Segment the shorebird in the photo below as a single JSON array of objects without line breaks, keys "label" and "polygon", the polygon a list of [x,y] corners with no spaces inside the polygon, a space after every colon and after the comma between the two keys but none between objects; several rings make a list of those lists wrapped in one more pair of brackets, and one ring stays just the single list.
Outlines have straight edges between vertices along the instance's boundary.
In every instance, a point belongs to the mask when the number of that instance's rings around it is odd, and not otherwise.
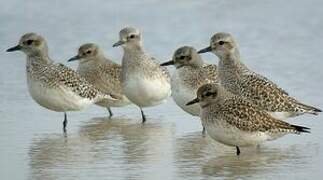
[{"label": "shorebird", "polygon": [[142,44],[142,36],[141,32],[137,29],[132,27],[126,27],[120,31],[119,36],[119,41],[113,45],[113,47],[122,46],[124,51],[122,62],[122,86],[125,94],[128,99],[139,107],[141,111],[142,119],[143,124],[146,120],[146,118],[142,109],[142,108],[147,107],[158,105],[165,102],[167,98],[171,95],[170,80],[169,74],[166,68],[162,68],[156,60],[148,54],[145,51]]},{"label": "shorebird", "polygon": [[41,106],[53,111],[64,112],[63,130],[66,132],[67,118],[66,112],[71,111],[78,111],[83,109],[91,104],[101,101],[108,101],[116,99],[109,94],[102,93],[77,74],[78,73],[62,64],[56,64],[48,55],[48,47],[44,38],[36,33],[26,33],[20,39],[18,45],[8,49],[7,52],[18,51],[23,51],[27,56],[26,70],[27,72],[27,81],[29,92],[33,99]]},{"label": "shorebird", "polygon": [[310,133],[309,128],[297,125],[293,125],[273,117],[267,112],[262,110],[244,98],[233,94],[229,92],[219,84],[207,84],[200,87],[197,92],[197,98],[187,103],[189,105],[199,103],[201,108],[201,119],[206,128],[206,130],[210,137],[217,141],[227,145],[236,147],[236,155],[240,154],[240,147],[245,146],[254,146],[270,140],[274,140],[287,134],[291,134]]},{"label": "shorebird", "polygon": [[[194,116],[200,116],[200,108],[198,104],[190,106],[186,106],[187,102],[196,97],[197,90],[201,85],[209,83],[217,83],[217,66],[213,64],[205,64],[201,57],[197,52],[195,48],[188,46],[184,46],[177,49],[174,53],[172,60],[161,64],[161,66],[166,66],[173,65],[177,68],[171,77],[171,86],[172,96],[177,105],[185,111],[190,114]],[[203,135],[206,129],[203,126]]]},{"label": "shorebird", "polygon": [[229,91],[235,94],[246,98],[257,106],[267,111],[277,118],[285,118],[297,116],[305,113],[317,115],[321,110],[312,106],[301,103],[291,96],[277,85],[268,79],[250,70],[240,59],[240,55],[237,44],[232,36],[228,33],[216,33],[211,39],[210,46],[197,52],[199,53],[212,52],[219,57],[220,60],[218,66],[218,75],[222,85]]},{"label": "shorebird", "polygon": [[78,54],[67,61],[69,62],[79,60],[77,71],[80,75],[102,92],[107,94],[111,93],[119,95],[122,98],[118,99],[104,102],[97,102],[96,104],[100,106],[105,107],[108,109],[110,117],[114,116],[111,110],[111,107],[120,107],[125,106],[131,104],[127,97],[123,93],[121,83],[121,71],[122,69],[120,65],[105,57],[103,50],[97,45],[93,43],[88,43],[80,46],[78,50]]}]

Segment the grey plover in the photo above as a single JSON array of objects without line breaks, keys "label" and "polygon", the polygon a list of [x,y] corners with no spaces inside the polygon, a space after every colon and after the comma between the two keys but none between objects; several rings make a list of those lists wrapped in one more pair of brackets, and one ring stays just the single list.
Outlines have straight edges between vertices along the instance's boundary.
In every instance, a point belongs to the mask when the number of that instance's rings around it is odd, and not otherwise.
[{"label": "grey plover", "polygon": [[97,45],[93,43],[87,43],[80,46],[78,50],[78,54],[68,60],[69,62],[77,60],[79,61],[77,72],[84,78],[93,85],[99,90],[104,93],[113,93],[114,95],[118,95],[122,98],[116,100],[106,101],[106,103],[100,102],[95,103],[100,106],[105,107],[108,109],[111,118],[113,114],[110,107],[120,107],[131,104],[127,97],[123,93],[121,83],[121,65],[120,65],[105,57],[103,50]]},{"label": "grey plover", "polygon": [[37,103],[42,106],[53,111],[64,112],[63,130],[66,132],[67,118],[66,111],[78,111],[88,106],[89,105],[99,101],[106,101],[115,100],[108,94],[101,93],[73,70],[61,64],[55,64],[48,55],[48,47],[44,38],[36,33],[27,33],[22,36],[17,46],[8,49],[7,52],[18,51],[23,51],[27,56],[26,70],[27,72],[27,82],[30,94]]},{"label": "grey plover", "polygon": [[[217,66],[213,64],[205,64],[201,57],[197,52],[195,48],[188,46],[184,46],[177,49],[174,53],[172,60],[161,64],[163,66],[173,65],[177,68],[171,77],[171,86],[172,96],[177,105],[185,111],[190,114],[194,116],[199,116],[200,112],[200,108],[198,104],[187,106],[186,105],[187,102],[196,97],[197,90],[201,85],[209,83],[217,83]],[[205,128],[203,128],[204,133]]]},{"label": "grey plover", "polygon": [[201,107],[201,119],[206,128],[206,130],[210,137],[217,141],[227,145],[236,147],[236,155],[240,154],[240,147],[245,146],[255,146],[270,140],[274,140],[287,134],[292,134],[309,133],[309,128],[301,126],[293,125],[275,118],[265,111],[260,109],[249,101],[244,98],[233,94],[229,92],[219,84],[205,84],[198,89],[197,98],[187,103],[188,106],[195,103],[199,103]]},{"label": "grey plover", "polygon": [[210,46],[199,51],[199,53],[212,52],[218,56],[220,60],[218,66],[218,76],[223,86],[232,93],[245,97],[257,106],[267,111],[277,118],[285,118],[297,116],[306,113],[317,115],[322,110],[302,103],[291,97],[288,93],[266,78],[252,71],[240,60],[240,56],[237,44],[232,36],[228,33],[216,33],[211,39]]},{"label": "grey plover", "polygon": [[168,72],[166,68],[161,67],[155,59],[145,52],[142,43],[142,36],[141,32],[137,29],[132,27],[126,27],[120,31],[119,36],[119,41],[113,45],[113,47],[122,46],[124,51],[122,62],[122,84],[124,92],[128,99],[135,104],[140,107],[142,118],[142,122],[145,122],[146,119],[144,114],[142,108],[147,107],[154,106],[163,103],[169,97],[171,93],[170,82],[170,77]]}]

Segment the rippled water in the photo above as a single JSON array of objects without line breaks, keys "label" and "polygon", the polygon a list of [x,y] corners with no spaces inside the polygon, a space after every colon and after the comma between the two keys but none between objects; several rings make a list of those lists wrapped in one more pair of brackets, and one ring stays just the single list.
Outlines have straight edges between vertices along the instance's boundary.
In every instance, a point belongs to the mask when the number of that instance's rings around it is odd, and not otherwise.
[{"label": "rippled water", "polygon": [[[20,53],[5,54],[4,50],[15,44],[22,33],[34,31],[44,35],[48,41],[52,58],[62,63],[75,54],[79,44],[87,42],[96,42],[106,50],[106,54],[119,62],[123,51],[110,47],[118,38],[118,31],[127,24],[143,28],[144,42],[147,50],[161,62],[169,60],[175,48],[184,45],[191,45],[197,48],[205,47],[213,33],[219,31],[229,31],[238,39],[244,62],[254,70],[267,76],[300,100],[323,108],[322,92],[323,20],[322,11],[323,1],[317,0],[304,1],[300,0],[282,2],[277,0],[267,1],[245,0],[240,1],[220,0],[199,1],[187,0],[167,1],[152,0],[136,1],[75,0],[67,1],[31,0],[1,1],[0,14],[0,98],[0,179],[87,179],[267,179],[322,179],[323,149],[322,117],[304,116],[289,120],[289,122],[311,127],[312,133],[299,136],[291,135],[255,148],[242,148],[241,157],[236,157],[234,148],[222,145],[209,138],[201,136],[201,128],[198,118],[187,115],[177,107],[171,99],[165,104],[145,110],[148,117],[147,123],[142,126],[139,111],[134,105],[123,109],[114,109],[115,118],[107,119],[108,114],[104,109],[94,106],[82,112],[68,113],[69,122],[67,135],[62,133],[63,114],[52,112],[38,106],[28,94],[25,77],[25,57]],[[202,55],[209,63],[216,63],[218,59],[211,55]],[[75,69],[76,64],[67,64]]]},{"label": "rippled water", "polygon": [[214,142],[208,137],[203,138],[200,132],[190,132],[176,135],[176,128],[173,123],[151,119],[149,123],[142,125],[136,121],[122,117],[113,119],[103,118],[94,118],[82,125],[77,133],[65,136],[57,133],[39,136],[33,139],[28,153],[31,179],[103,179],[108,177],[112,179],[194,179],[216,177],[221,178],[225,177],[232,178],[262,178],[275,176],[279,178],[297,177],[301,174],[296,172],[292,175],[284,173],[311,166],[313,156],[318,154],[318,145],[314,143],[282,145],[273,144],[257,148],[243,148],[243,153],[239,158],[234,155],[234,149]]}]

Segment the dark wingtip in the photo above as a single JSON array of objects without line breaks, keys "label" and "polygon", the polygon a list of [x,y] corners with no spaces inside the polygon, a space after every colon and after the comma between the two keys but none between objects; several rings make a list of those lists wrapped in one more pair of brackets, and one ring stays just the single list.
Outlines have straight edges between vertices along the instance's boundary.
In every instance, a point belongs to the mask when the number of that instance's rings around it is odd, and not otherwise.
[{"label": "dark wingtip", "polygon": [[291,125],[297,132],[304,133],[310,133],[310,128],[302,126],[295,125]]},{"label": "dark wingtip", "polygon": [[317,108],[314,108],[314,111],[317,112],[322,112],[322,110]]},{"label": "dark wingtip", "polygon": [[322,112],[322,110],[313,106],[304,104],[302,103],[298,103],[302,109],[303,109],[307,112],[305,113],[315,114],[313,115],[318,115],[318,113]]},{"label": "dark wingtip", "polygon": [[322,112],[322,110],[317,108],[313,108],[312,110],[312,114],[315,115],[320,115],[318,114]]},{"label": "dark wingtip", "polygon": [[122,99],[122,96],[118,94],[116,94],[110,93],[110,96],[115,99],[118,100]]}]

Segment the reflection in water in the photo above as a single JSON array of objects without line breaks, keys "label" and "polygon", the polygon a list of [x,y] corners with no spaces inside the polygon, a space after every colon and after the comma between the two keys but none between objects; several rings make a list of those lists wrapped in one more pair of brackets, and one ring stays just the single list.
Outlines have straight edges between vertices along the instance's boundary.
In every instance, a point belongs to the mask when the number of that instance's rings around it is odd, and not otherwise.
[{"label": "reflection in water", "polygon": [[195,179],[199,177],[205,177],[205,179],[210,179],[211,177],[218,178],[227,178],[231,179],[244,178],[250,178],[257,179],[266,177],[267,174],[272,177],[275,173],[284,168],[290,171],[308,166],[311,158],[313,155],[309,152],[316,149],[317,144],[299,145],[276,147],[270,147],[269,145],[258,148],[244,148],[242,154],[238,157],[230,147],[222,145],[213,141],[211,138],[202,138],[197,132],[177,139],[176,156],[176,166],[178,170],[178,175],[184,179],[190,178]]},{"label": "reflection in water", "polygon": [[[112,143],[108,148],[118,148],[116,149],[112,149],[113,152],[120,151],[120,146],[122,150],[121,156],[126,159],[125,163],[130,164],[134,164],[139,165],[147,157],[149,157],[149,160],[153,160],[152,157],[157,158],[162,158],[157,155],[162,153],[163,147],[161,147],[166,140],[172,138],[173,131],[172,124],[164,124],[158,120],[151,120],[145,124],[141,124],[137,119],[135,120],[116,118],[112,119],[106,118],[94,118],[86,125],[82,127],[80,131],[80,135],[89,139],[94,146],[103,148],[107,148],[107,142]],[[102,147],[101,145],[103,141],[105,145]],[[109,149],[100,149],[104,151]]]},{"label": "reflection in water", "polygon": [[279,174],[279,172],[293,172],[297,169],[309,167],[316,150],[319,145],[315,144],[290,145],[283,143],[280,148],[278,141],[272,144],[268,144],[258,148],[243,148],[241,156],[237,157],[234,152],[234,148],[217,143],[209,137],[202,137],[200,130],[194,133],[175,135],[175,128],[173,123],[156,120],[151,120],[143,125],[137,120],[118,118],[94,118],[85,123],[76,134],[68,134],[66,138],[61,134],[42,135],[39,139],[34,139],[29,153],[31,173],[30,179],[129,179],[223,179],[235,179],[239,178],[260,179],[267,177],[275,177],[288,176],[288,174]]},{"label": "reflection in water", "polygon": [[34,140],[30,151],[32,175],[31,179],[87,179],[105,177],[115,177],[112,179],[117,179],[123,177],[127,177],[127,179],[140,179],[149,176],[148,172],[154,171],[158,172],[157,167],[153,164],[163,164],[163,160],[169,162],[164,156],[164,154],[172,154],[171,149],[171,141],[173,134],[173,124],[169,123],[164,123],[159,120],[151,120],[143,125],[138,120],[134,120],[121,118],[94,118],[80,128],[79,134],[75,135],[68,135],[65,139],[63,135],[50,135],[45,138]]}]

